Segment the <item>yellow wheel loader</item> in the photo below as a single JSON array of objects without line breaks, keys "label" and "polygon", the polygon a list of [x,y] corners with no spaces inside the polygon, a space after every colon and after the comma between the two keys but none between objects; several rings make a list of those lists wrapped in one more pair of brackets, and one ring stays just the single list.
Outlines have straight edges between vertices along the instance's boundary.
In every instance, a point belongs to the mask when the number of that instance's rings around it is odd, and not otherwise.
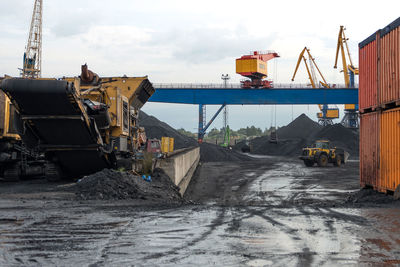
[{"label": "yellow wheel loader", "polygon": [[331,146],[329,140],[318,140],[310,147],[303,148],[302,153],[299,157],[304,163],[308,167],[312,167],[316,162],[319,167],[326,167],[328,163],[333,163],[333,165],[339,167],[344,162],[345,164],[350,154],[342,149]]}]

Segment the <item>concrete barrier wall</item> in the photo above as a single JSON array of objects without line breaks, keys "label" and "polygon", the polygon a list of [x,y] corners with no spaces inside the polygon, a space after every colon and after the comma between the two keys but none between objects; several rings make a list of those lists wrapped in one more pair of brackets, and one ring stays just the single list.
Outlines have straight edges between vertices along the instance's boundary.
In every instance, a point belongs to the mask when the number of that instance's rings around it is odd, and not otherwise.
[{"label": "concrete barrier wall", "polygon": [[159,161],[159,167],[162,168],[175,184],[180,187],[180,193],[183,195],[186,190],[187,186],[188,186],[200,159],[200,147],[192,147],[194,148],[184,149],[175,153],[164,159]]}]

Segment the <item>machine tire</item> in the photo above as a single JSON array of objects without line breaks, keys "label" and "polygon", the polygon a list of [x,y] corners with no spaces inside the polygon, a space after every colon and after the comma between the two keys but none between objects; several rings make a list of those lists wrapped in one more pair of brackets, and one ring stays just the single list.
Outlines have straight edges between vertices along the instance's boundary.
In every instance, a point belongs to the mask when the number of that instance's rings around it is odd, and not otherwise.
[{"label": "machine tire", "polygon": [[333,161],[334,166],[339,167],[340,167],[342,162],[341,155],[336,155],[334,162]]},{"label": "machine tire", "polygon": [[321,154],[318,159],[317,163],[319,167],[326,167],[328,162],[328,158],[326,154]]},{"label": "machine tire", "polygon": [[310,167],[312,167],[313,166],[315,162],[311,160],[304,160],[304,162],[305,166]]},{"label": "machine tire", "polygon": [[19,181],[20,175],[20,169],[18,164],[15,164],[4,170],[4,180],[10,182],[14,182]]}]

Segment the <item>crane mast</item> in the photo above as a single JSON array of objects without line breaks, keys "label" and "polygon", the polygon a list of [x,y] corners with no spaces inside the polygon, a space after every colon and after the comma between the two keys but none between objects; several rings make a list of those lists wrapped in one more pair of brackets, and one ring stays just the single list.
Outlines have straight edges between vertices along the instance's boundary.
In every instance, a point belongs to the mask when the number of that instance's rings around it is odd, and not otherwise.
[{"label": "crane mast", "polygon": [[29,34],[28,41],[24,55],[23,62],[23,67],[20,75],[24,78],[41,78],[41,63],[42,41],[42,22],[43,0],[35,0],[32,17]]}]

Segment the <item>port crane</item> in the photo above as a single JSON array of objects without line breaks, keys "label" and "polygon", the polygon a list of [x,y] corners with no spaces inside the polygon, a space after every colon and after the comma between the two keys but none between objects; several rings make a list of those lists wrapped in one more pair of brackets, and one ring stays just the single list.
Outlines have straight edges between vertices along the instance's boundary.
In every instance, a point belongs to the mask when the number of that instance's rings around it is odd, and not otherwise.
[{"label": "port crane", "polygon": [[[312,87],[315,88],[320,88],[321,86],[324,88],[330,88],[325,79],[323,75],[317,65],[314,58],[312,56],[309,49],[306,47],[304,47],[299,56],[295,70],[293,76],[291,80],[294,81],[295,76],[298,70],[301,61],[304,61],[308,76]],[[339,108],[331,108],[326,104],[322,104],[324,105],[318,104],[319,108],[321,112],[317,113],[318,120],[319,124],[324,125],[324,126],[333,124],[333,119],[339,118]],[[322,81],[317,80],[317,75],[315,71],[314,66],[322,80]]]},{"label": "port crane", "polygon": [[[338,37],[336,53],[334,69],[335,68],[336,70],[339,56],[339,50],[341,54],[343,68],[342,73],[343,71],[345,84],[347,88],[355,88],[355,75],[359,75],[359,71],[358,67],[355,67],[351,58],[351,57],[347,41],[348,39],[345,35],[345,26],[340,26]],[[358,120],[357,109],[356,104],[345,104],[345,109],[344,107],[345,114],[341,122],[345,127],[352,128],[358,128],[359,125]],[[350,64],[347,64],[346,53],[348,58]]]},{"label": "port crane", "polygon": [[241,81],[241,88],[272,88],[273,86],[272,81],[266,80],[264,79],[268,76],[267,67],[267,61],[281,56],[277,52],[273,51],[267,51],[263,52],[259,51],[255,51],[248,55],[244,55],[236,60],[236,73],[250,79],[251,80],[247,80]]},{"label": "port crane", "polygon": [[29,34],[28,41],[24,54],[23,61],[23,66],[21,70],[21,76],[24,78],[41,78],[41,63],[42,41],[42,22],[43,0],[35,0]]}]

